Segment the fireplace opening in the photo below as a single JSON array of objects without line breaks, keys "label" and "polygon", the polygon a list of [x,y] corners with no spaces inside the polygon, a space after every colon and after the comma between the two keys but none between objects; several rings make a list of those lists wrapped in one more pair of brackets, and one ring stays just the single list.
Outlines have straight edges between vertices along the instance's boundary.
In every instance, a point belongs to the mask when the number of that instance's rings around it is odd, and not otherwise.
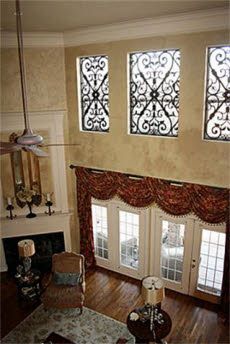
[{"label": "fireplace opening", "polygon": [[32,261],[32,268],[37,269],[42,272],[46,272],[51,270],[52,262],[52,255],[55,253],[59,253],[65,251],[64,242],[64,237],[63,232],[56,232],[52,233],[33,235],[29,235],[17,237],[9,238],[3,238],[3,243],[5,254],[6,261],[9,273],[15,274],[17,266],[21,263],[20,258],[18,252],[18,247],[17,245],[20,240],[31,239],[35,242],[35,254],[31,257]]}]

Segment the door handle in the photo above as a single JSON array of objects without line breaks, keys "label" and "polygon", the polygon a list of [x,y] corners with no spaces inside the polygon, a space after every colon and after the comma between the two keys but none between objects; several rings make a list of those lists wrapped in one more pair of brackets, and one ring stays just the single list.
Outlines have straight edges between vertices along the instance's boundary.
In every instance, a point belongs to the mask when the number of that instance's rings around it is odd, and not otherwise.
[{"label": "door handle", "polygon": [[192,259],[192,263],[191,267],[194,268],[196,267],[196,263],[195,265],[196,261],[195,259]]}]

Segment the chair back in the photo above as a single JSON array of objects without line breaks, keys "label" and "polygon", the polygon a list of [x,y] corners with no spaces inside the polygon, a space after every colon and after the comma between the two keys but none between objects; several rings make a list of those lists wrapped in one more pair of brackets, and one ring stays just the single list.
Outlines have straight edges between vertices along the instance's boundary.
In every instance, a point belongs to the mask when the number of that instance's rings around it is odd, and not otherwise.
[{"label": "chair back", "polygon": [[72,253],[66,252],[61,252],[63,253],[54,254],[52,257],[52,271],[55,272],[68,272],[73,273],[77,272],[82,273],[83,279],[85,274],[84,261],[84,256],[79,254]]}]

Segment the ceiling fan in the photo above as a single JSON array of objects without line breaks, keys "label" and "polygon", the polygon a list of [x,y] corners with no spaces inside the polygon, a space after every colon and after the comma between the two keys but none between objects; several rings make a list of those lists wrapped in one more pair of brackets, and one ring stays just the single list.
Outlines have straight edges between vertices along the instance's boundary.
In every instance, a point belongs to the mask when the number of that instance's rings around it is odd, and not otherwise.
[{"label": "ceiling fan", "polygon": [[16,0],[16,16],[17,32],[18,52],[20,71],[21,88],[22,96],[23,111],[24,121],[25,128],[21,136],[17,137],[16,142],[0,142],[0,155],[11,153],[22,150],[34,152],[33,153],[38,156],[48,156],[48,154],[39,147],[56,146],[66,146],[79,145],[77,144],[48,144],[42,145],[43,139],[41,135],[34,133],[30,126],[28,110],[27,99],[27,94],[25,72],[25,67],[23,47],[23,40],[22,31],[21,18],[20,5],[19,0]]}]

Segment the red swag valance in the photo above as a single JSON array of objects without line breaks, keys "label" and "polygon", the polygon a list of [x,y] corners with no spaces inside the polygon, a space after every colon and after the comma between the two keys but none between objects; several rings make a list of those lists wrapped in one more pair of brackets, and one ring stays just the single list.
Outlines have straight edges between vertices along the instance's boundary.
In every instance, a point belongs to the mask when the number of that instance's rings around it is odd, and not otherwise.
[{"label": "red swag valance", "polygon": [[91,266],[95,264],[94,250],[92,220],[91,207],[91,197],[103,200],[107,200],[112,198],[116,195],[126,203],[135,207],[145,207],[155,203],[162,209],[169,214],[178,216],[193,213],[205,222],[216,223],[226,222],[227,226],[227,232],[225,263],[225,276],[228,271],[228,259],[229,217],[229,189],[224,189],[214,188],[209,186],[187,183],[180,185],[173,185],[168,181],[150,177],[146,177],[138,180],[131,178],[125,174],[114,172],[104,172],[96,173],[87,168],[81,167],[75,167],[77,179],[77,194],[80,234],[81,238],[80,241],[81,253],[85,255],[87,267]]}]

